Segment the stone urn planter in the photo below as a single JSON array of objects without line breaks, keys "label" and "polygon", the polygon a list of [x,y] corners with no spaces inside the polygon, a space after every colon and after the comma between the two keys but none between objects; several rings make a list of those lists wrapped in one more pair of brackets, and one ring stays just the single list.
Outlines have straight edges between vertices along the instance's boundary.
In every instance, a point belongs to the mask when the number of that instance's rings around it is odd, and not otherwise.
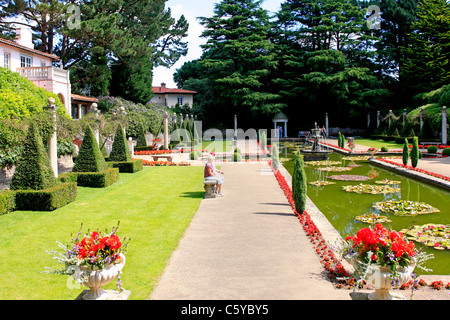
[{"label": "stone urn planter", "polygon": [[82,266],[77,269],[73,276],[76,280],[80,280],[84,274],[87,274],[87,279],[81,283],[90,289],[83,297],[83,300],[104,300],[108,298],[109,294],[108,292],[102,289],[102,287],[108,284],[115,279],[121,272],[125,264],[126,260],[125,256],[122,254],[120,254],[120,259],[115,263],[109,265],[100,270],[97,268],[92,269],[86,266]]},{"label": "stone urn planter", "polygon": [[[391,291],[393,278],[392,277],[392,272],[389,267],[384,267],[374,264],[370,265],[368,270],[366,279],[367,283],[373,286],[375,290],[375,292],[369,294],[368,297],[369,300],[405,300],[406,298],[399,293],[395,293]],[[398,283],[399,286],[409,281],[415,267],[415,261],[407,267],[403,268],[397,268],[397,274],[398,278],[394,279],[399,282]]]}]

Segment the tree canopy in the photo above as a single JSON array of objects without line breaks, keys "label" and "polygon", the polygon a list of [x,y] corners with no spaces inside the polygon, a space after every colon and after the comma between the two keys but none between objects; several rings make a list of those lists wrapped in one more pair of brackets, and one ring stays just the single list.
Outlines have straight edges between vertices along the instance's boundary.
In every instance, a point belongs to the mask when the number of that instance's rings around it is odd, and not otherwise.
[{"label": "tree canopy", "polygon": [[[1,31],[7,36],[15,31],[9,29],[11,18],[25,19],[37,36],[35,40],[36,49],[60,56],[62,65],[73,73],[71,80],[74,84],[73,91],[77,93],[95,96],[106,95],[110,89],[110,85],[126,78],[126,90],[122,87],[113,87],[114,93],[128,98],[136,102],[147,103],[151,96],[152,72],[153,68],[161,65],[170,66],[187,53],[187,43],[182,40],[187,36],[188,24],[183,15],[177,20],[172,17],[170,9],[165,7],[166,0],[144,0],[136,1],[114,0],[73,0],[69,1],[55,0],[19,0],[9,1],[1,0],[0,4],[3,8],[0,18]],[[129,66],[139,67],[141,72],[138,76],[135,71],[128,70]],[[79,24],[69,23],[73,19],[78,19]],[[134,91],[131,95],[128,91]]]}]

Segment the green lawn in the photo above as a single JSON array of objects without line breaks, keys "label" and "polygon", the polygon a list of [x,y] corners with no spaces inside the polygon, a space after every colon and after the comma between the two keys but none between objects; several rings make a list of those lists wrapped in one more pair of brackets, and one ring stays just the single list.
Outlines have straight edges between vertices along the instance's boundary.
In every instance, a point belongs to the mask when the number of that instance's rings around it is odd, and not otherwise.
[{"label": "green lawn", "polygon": [[215,141],[202,141],[202,148],[208,150],[212,152],[229,152],[233,150],[233,141],[229,140],[217,140]]},{"label": "green lawn", "polygon": [[402,149],[404,145],[400,144],[396,144],[395,142],[391,141],[385,141],[381,139],[374,140],[370,139],[354,139],[355,144],[357,144],[369,147],[377,148],[379,149],[384,146],[388,148],[389,149]]},{"label": "green lawn", "polygon": [[[121,173],[119,182],[105,189],[78,188],[78,195],[75,202],[52,212],[32,212],[18,211],[0,216],[0,300],[21,299],[32,300],[75,299],[85,287],[74,288],[72,277],[41,273],[47,267],[59,268],[59,264],[45,251],[58,250],[56,241],[69,244],[72,234],[76,234],[83,222],[83,231],[98,229],[102,231],[109,230],[120,221],[119,236],[130,238],[126,256],[127,260],[123,270],[122,283],[124,288],[131,291],[130,299],[147,299],[162,273],[174,249],[175,249],[199,206],[204,194],[203,185],[203,167],[147,167],[142,171],[132,174]],[[105,288],[115,289],[116,284],[115,280]]]}]

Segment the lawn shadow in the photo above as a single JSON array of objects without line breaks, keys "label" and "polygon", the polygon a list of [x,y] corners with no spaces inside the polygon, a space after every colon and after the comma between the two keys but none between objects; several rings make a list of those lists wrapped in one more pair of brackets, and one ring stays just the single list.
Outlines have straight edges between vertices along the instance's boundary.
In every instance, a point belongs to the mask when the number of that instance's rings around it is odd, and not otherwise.
[{"label": "lawn shadow", "polygon": [[185,192],[181,194],[181,197],[190,198],[203,198],[205,193],[204,191],[200,192],[200,191],[198,192]]}]

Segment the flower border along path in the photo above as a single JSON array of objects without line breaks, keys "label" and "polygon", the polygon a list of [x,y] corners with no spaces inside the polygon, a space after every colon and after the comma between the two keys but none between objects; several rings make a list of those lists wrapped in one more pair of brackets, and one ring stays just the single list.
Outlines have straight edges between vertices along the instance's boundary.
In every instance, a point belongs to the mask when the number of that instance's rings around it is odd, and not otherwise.
[{"label": "flower border along path", "polygon": [[[275,171],[270,160],[268,161],[273,173],[298,219],[310,240],[313,245],[315,251],[320,258],[321,263],[327,273],[328,277],[334,284],[337,289],[355,289],[356,280],[352,277],[343,264],[339,261],[334,252],[327,244],[325,237],[314,222],[307,210],[300,214],[295,208],[292,194],[292,190],[285,178],[279,170]],[[450,290],[450,281],[445,286],[443,280],[435,280],[433,276],[430,276],[432,280],[429,280],[430,284],[421,278],[414,282],[412,280],[398,288],[401,290],[411,289],[416,290],[423,287],[434,289],[431,291],[438,291],[444,288]],[[429,290],[421,294],[413,293],[419,299],[431,299],[441,299],[450,300],[450,293],[444,292],[440,293],[431,293]],[[373,289],[364,285],[361,289]]]}]

